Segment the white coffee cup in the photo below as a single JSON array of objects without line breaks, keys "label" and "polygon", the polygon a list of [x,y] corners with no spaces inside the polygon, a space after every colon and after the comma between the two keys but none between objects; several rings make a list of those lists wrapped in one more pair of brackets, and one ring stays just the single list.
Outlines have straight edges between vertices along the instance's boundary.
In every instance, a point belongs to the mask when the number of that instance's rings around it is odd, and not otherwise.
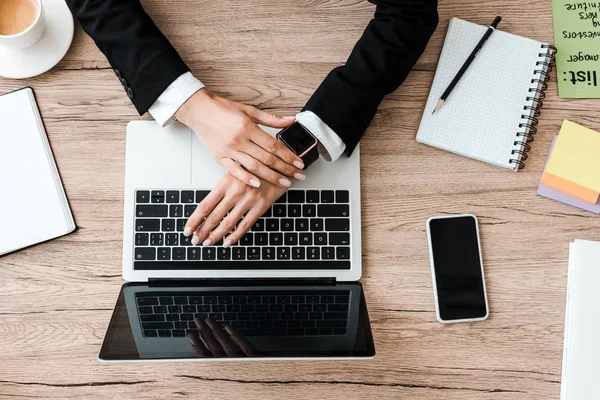
[{"label": "white coffee cup", "polygon": [[[33,1],[37,6],[37,15],[32,24],[23,31],[10,35],[4,35],[0,34],[0,46],[17,50],[24,49],[31,46],[39,41],[44,32],[45,26],[45,21],[44,12],[41,0],[22,0],[25,1]],[[0,3],[5,1],[7,0],[0,0]]]}]

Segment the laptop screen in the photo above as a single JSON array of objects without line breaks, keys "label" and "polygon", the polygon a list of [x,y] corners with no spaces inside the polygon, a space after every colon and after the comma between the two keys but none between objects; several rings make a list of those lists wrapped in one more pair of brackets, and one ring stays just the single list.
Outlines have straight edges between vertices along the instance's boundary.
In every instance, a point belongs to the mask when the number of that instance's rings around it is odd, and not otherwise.
[{"label": "laptop screen", "polygon": [[339,283],[330,285],[302,284],[298,285],[278,284],[224,284],[220,281],[217,286],[157,286],[144,283],[129,283],[122,286],[99,356],[102,361],[122,361],[176,359],[269,358],[363,358],[375,356],[375,350],[362,286],[358,283]]}]

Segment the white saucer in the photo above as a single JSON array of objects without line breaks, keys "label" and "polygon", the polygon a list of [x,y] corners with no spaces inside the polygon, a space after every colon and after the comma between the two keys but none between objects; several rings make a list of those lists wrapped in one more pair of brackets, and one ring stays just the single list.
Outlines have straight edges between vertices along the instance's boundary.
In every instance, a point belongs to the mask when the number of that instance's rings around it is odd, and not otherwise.
[{"label": "white saucer", "polygon": [[64,0],[42,0],[45,16],[46,26],[42,37],[37,43],[25,49],[19,50],[8,49],[0,46],[0,77],[19,79],[34,77],[48,71],[60,62],[67,52],[72,42],[74,31],[74,24],[73,17]]}]

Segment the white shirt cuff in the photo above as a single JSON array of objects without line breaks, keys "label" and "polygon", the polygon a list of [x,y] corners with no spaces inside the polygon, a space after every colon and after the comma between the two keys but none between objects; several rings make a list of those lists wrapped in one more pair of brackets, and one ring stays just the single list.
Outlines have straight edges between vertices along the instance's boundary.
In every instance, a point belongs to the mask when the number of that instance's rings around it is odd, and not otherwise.
[{"label": "white shirt cuff", "polygon": [[206,86],[188,71],[180,76],[168,86],[165,90],[153,104],[148,111],[160,126],[164,127],[175,121],[174,115],[181,106],[195,93]]},{"label": "white shirt cuff", "polygon": [[308,129],[315,136],[322,146],[319,147],[320,157],[329,162],[337,160],[345,150],[346,146],[345,144],[336,133],[315,114],[310,111],[303,111],[296,115],[296,120]]}]

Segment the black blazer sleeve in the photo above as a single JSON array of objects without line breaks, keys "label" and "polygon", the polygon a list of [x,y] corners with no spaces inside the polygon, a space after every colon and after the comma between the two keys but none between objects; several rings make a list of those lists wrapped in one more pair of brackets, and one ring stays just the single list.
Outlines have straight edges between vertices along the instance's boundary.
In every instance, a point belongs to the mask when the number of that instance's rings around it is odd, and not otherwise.
[{"label": "black blazer sleeve", "polygon": [[375,114],[382,98],[400,86],[424,50],[438,23],[437,0],[368,0],[376,5],[375,15],[354,48],[345,65],[338,67],[331,71],[307,103],[304,109],[313,112],[334,131],[339,135],[346,145],[346,153],[350,155],[360,140]]},{"label": "black blazer sleeve", "polygon": [[182,74],[189,70],[177,52],[143,9],[139,0],[66,0],[71,11],[86,33],[92,38],[108,60],[140,115],[145,113],[169,85]]}]

